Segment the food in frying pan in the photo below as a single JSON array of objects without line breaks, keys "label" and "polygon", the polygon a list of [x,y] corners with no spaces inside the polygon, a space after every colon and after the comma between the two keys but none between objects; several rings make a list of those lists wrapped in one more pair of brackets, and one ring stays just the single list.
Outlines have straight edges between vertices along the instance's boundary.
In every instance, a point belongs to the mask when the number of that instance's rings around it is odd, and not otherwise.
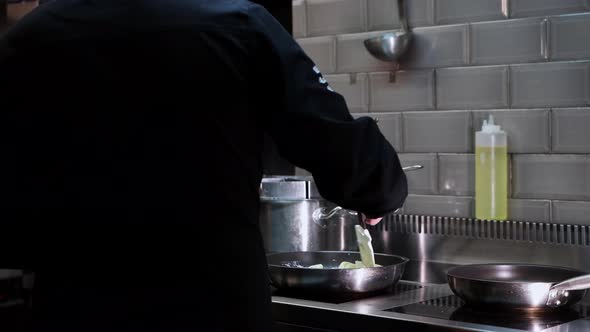
[{"label": "food in frying pan", "polygon": [[[353,263],[346,261],[341,262],[337,268],[338,269],[351,269],[358,268],[377,267],[381,267],[381,265],[375,264],[374,253],[371,243],[372,239],[367,229],[363,229],[360,225],[355,225],[355,231],[361,257],[361,261],[356,261]],[[316,264],[309,266],[309,268],[320,269],[324,269],[323,264]]]},{"label": "food in frying pan", "polygon": [[[344,261],[337,267],[340,269],[360,268],[366,268],[367,266],[361,261],[355,261],[355,263],[347,262],[348,261]],[[375,264],[374,267],[381,267],[381,265]]]},{"label": "food in frying pan", "polygon": [[[355,263],[353,263],[346,261],[342,261],[337,268],[338,269],[347,269],[362,268],[366,268],[367,266],[361,261],[355,261]],[[324,267],[324,265],[322,264],[316,264],[308,267],[308,268],[319,269],[327,269],[330,267]],[[375,263],[375,267],[381,267],[381,265]]]},{"label": "food in frying pan", "polygon": [[372,239],[370,234],[368,230],[363,228],[359,225],[355,225],[355,231],[361,257],[361,260],[365,267],[375,267],[375,261],[373,248],[371,243]]}]

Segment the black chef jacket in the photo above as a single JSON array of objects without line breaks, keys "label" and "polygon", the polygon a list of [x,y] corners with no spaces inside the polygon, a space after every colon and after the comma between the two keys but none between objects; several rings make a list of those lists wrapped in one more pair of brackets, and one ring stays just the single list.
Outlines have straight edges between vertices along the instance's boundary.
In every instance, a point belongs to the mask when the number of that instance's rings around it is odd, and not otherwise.
[{"label": "black chef jacket", "polygon": [[343,98],[328,85],[320,71],[279,23],[263,7],[241,0],[62,0],[43,4],[7,32],[0,41],[0,76],[3,82],[0,115],[0,225],[5,235],[0,247],[0,260],[4,266],[31,268],[37,273],[33,303],[36,325],[47,330],[103,331],[119,329],[156,331],[217,330],[263,331],[270,325],[270,303],[264,251],[257,225],[263,132],[270,134],[283,157],[313,174],[321,195],[339,205],[379,217],[401,206],[407,194],[406,180],[395,152],[371,118],[352,119]]}]

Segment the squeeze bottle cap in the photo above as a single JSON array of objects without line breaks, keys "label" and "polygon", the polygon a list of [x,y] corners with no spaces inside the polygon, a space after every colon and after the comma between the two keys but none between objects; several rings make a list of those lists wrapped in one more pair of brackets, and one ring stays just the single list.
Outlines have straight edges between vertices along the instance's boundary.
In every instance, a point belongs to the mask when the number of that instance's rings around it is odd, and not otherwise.
[{"label": "squeeze bottle cap", "polygon": [[493,115],[490,114],[488,120],[484,120],[483,123],[482,127],[482,131],[488,133],[497,133],[502,132],[499,125],[496,125],[494,124]]}]

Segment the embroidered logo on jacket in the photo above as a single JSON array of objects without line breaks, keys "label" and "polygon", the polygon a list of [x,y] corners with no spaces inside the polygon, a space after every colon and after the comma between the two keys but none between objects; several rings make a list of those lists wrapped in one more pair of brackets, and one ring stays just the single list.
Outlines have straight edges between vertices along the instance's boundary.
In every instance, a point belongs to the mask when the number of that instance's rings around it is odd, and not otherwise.
[{"label": "embroidered logo on jacket", "polygon": [[319,77],[318,80],[320,84],[325,85],[326,85],[326,87],[329,91],[334,92],[334,91],[329,85],[326,79],[324,78],[319,69],[317,66],[314,66],[313,69],[316,74],[320,76]]}]

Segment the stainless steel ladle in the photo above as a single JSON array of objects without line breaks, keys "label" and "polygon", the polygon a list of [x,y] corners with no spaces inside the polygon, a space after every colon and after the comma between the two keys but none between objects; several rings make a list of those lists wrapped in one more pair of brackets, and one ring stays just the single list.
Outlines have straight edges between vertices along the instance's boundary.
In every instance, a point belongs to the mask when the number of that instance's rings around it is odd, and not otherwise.
[{"label": "stainless steel ladle", "polygon": [[404,9],[404,0],[397,0],[399,19],[401,23],[401,31],[391,32],[386,33],[380,36],[367,39],[364,41],[364,45],[371,55],[380,60],[388,62],[397,62],[400,57],[404,54],[408,47],[412,38],[412,34],[409,30],[408,23]]}]

